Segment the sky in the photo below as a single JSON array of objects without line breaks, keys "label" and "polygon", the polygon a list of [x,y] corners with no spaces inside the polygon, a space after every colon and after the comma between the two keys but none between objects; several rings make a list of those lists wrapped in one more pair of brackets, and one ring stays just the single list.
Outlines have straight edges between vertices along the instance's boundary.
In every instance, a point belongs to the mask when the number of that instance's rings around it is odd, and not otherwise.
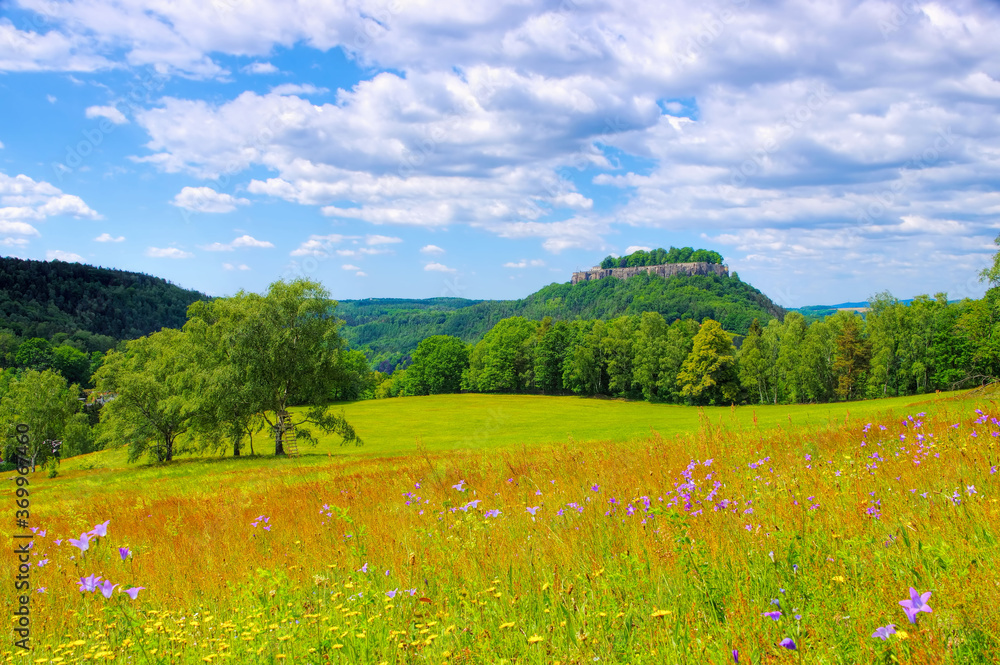
[{"label": "sky", "polygon": [[944,292],[951,298],[982,296],[977,272],[991,262],[1000,224],[1000,4],[959,0],[942,3],[840,1],[497,0],[490,2],[419,0],[0,0],[0,254],[22,258],[71,261],[147,273],[214,296],[264,290],[275,280],[303,277],[320,281],[336,299],[383,297],[520,298],[598,263],[606,255],[674,245],[717,250],[740,276],[786,307],[860,301],[885,290],[900,298]]}]

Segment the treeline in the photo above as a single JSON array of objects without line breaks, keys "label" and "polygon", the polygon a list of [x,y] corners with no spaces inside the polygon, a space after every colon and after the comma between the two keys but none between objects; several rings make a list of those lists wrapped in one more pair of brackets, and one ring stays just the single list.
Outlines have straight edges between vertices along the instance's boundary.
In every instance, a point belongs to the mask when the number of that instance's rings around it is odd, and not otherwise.
[{"label": "treeline", "polygon": [[753,319],[744,339],[729,333],[716,320],[679,319],[671,322],[655,310],[608,320],[534,322],[518,316],[500,321],[474,346],[450,336],[434,336],[419,343],[409,368],[395,372],[378,386],[376,397],[465,391],[484,392],[601,395],[699,405],[814,402],[907,395],[976,385],[1000,375],[1000,309],[998,289],[991,289],[983,299],[949,303],[945,295],[917,297],[908,306],[885,293],[872,297],[865,315],[843,311],[813,323],[797,311],[788,313],[782,322],[773,318],[764,325]]},{"label": "treeline", "polygon": [[[162,279],[143,274],[59,261],[38,261],[4,257],[0,261],[0,326],[18,339],[43,338],[60,345],[65,339],[84,352],[107,351],[119,340],[137,338],[165,327],[178,328],[184,324],[187,307],[194,301],[211,299],[196,291],[182,289]],[[56,335],[66,336],[56,341]]]},{"label": "treeline", "polygon": [[676,248],[671,246],[668,250],[661,248],[649,251],[643,250],[638,250],[628,255],[620,257],[608,256],[600,262],[600,267],[605,269],[631,267],[638,267],[676,263],[702,262],[716,264],[723,264],[723,256],[716,251],[701,249],[696,250],[690,247]]},{"label": "treeline", "polygon": [[[54,370],[70,383],[76,383],[86,388],[92,387],[91,377],[103,362],[104,352],[95,350],[88,353],[79,347],[87,348],[77,337],[70,338],[63,333],[55,334],[54,339],[61,343],[55,344],[43,338],[32,338],[21,340],[8,330],[0,330],[0,370],[9,370],[13,376],[26,371],[37,371]],[[114,339],[112,343],[105,351],[114,346]]]},{"label": "treeline", "polygon": [[640,274],[624,280],[610,278],[571,284],[551,284],[524,299],[515,301],[483,301],[459,307],[466,300],[433,299],[430,306],[416,308],[422,301],[380,300],[346,301],[338,305],[337,314],[347,321],[343,334],[352,347],[365,350],[380,371],[390,372],[408,357],[423,339],[437,335],[449,335],[469,343],[477,341],[503,319],[519,316],[536,322],[548,317],[555,321],[600,319],[606,321],[625,315],[638,316],[647,311],[659,313],[668,323],[683,319],[701,320],[709,318],[719,321],[726,330],[745,335],[754,319],[764,322],[784,316],[784,311],[758,290],[735,275],[728,277],[713,275],[676,276],[666,279],[658,275]]},{"label": "treeline", "polygon": [[[53,441],[62,441],[61,456],[70,456],[110,447],[127,447],[130,462],[146,456],[157,462],[169,462],[180,452],[230,451],[237,456],[248,445],[252,453],[255,434],[275,442],[275,454],[282,455],[284,442],[293,430],[297,440],[314,440],[313,430],[338,433],[346,441],[360,442],[348,422],[327,407],[332,401],[362,397],[358,390],[373,389],[377,382],[363,353],[347,349],[338,331],[343,322],[331,315],[336,304],[319,284],[303,280],[275,282],[265,295],[241,292],[232,297],[193,303],[182,330],[168,328],[124,343],[107,354],[92,378],[96,386],[84,406],[80,387],[52,368],[0,371],[0,428],[4,429],[3,458],[10,461],[14,453],[14,427],[20,422],[28,425],[32,436],[28,456],[31,464],[55,464]],[[309,407],[293,414],[287,409],[293,406]]]}]

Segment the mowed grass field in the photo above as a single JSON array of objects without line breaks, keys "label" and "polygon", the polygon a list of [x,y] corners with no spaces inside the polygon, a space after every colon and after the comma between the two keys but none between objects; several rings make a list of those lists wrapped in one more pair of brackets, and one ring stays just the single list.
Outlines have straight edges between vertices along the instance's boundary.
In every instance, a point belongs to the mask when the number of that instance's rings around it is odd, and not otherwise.
[{"label": "mowed grass field", "polygon": [[[339,437],[315,432],[320,443],[300,446],[301,460],[288,460],[297,465],[325,464],[329,455],[343,458],[404,456],[424,451],[467,451],[592,442],[625,442],[644,439],[656,433],[663,436],[692,433],[710,426],[713,430],[734,431],[780,427],[787,429],[836,427],[846,422],[868,419],[924,404],[940,403],[948,409],[949,401],[966,393],[958,392],[843,403],[808,405],[776,405],[700,408],[624,400],[553,396],[464,394],[398,398],[335,404],[334,409],[340,409],[364,441],[364,446],[341,446]],[[128,464],[126,451],[120,448],[77,457],[65,461],[59,469],[64,472],[77,469],[136,469],[145,463]],[[234,468],[219,460],[231,459],[231,450],[207,456],[199,453],[177,455],[177,462],[208,461],[227,470]],[[274,451],[274,442],[262,433],[254,436],[254,453],[268,459]],[[253,459],[232,461],[253,466]],[[302,409],[291,408],[296,416]]]},{"label": "mowed grass field", "polygon": [[[56,479],[32,475],[32,653],[0,648],[7,662],[234,663],[695,663],[830,662],[993,663],[1000,648],[1000,546],[997,541],[1000,416],[992,393],[977,392],[829,405],[702,409],[580,398],[464,395],[397,399],[341,405],[367,444],[343,447],[327,436],[297,459],[190,457],[165,466],[126,465],[123,451],[106,451],[65,461]],[[899,601],[909,601],[911,587],[931,597],[911,622]],[[81,548],[82,534],[105,522],[107,531]],[[17,564],[12,553],[0,565],[12,586]],[[271,453],[274,445],[259,439],[256,452]],[[120,591],[143,586],[134,599]],[[4,600],[13,612],[13,591]]]}]

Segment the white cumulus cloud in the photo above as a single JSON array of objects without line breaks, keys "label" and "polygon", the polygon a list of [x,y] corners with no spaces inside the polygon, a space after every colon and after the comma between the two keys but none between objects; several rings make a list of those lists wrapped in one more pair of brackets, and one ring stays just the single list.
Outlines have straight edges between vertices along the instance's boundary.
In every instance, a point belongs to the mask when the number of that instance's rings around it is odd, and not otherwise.
[{"label": "white cumulus cloud", "polygon": [[93,239],[97,242],[121,242],[125,240],[124,236],[113,237],[108,233],[106,232]]},{"label": "white cumulus cloud", "polygon": [[328,88],[323,88],[310,84],[298,84],[288,83],[278,85],[271,88],[271,93],[279,95],[298,95],[319,94],[328,92]]},{"label": "white cumulus cloud", "polygon": [[425,265],[424,269],[425,271],[444,272],[449,273],[456,272],[456,269],[452,268],[440,263],[436,262],[432,262]]},{"label": "white cumulus cloud", "polygon": [[146,256],[153,258],[164,258],[179,259],[192,258],[194,254],[173,247],[165,248],[149,247],[146,251]]},{"label": "white cumulus cloud", "polygon": [[81,256],[75,253],[58,250],[46,250],[46,261],[58,260],[66,262],[73,262],[82,263],[86,260]]},{"label": "white cumulus cloud", "polygon": [[109,120],[113,123],[119,125],[128,123],[126,116],[118,109],[112,106],[90,106],[85,111],[85,116],[90,119],[97,118],[105,118]]},{"label": "white cumulus cloud", "polygon": [[201,248],[207,251],[233,251],[238,248],[273,248],[274,244],[268,241],[264,241],[258,240],[249,235],[244,235],[235,239],[229,243],[221,243],[217,242]]},{"label": "white cumulus cloud", "polygon": [[504,264],[504,267],[509,268],[521,269],[529,267],[543,267],[546,265],[544,261],[539,259],[530,260],[522,259],[517,262],[508,262]]},{"label": "white cumulus cloud", "polygon": [[40,236],[38,229],[28,221],[36,222],[45,220],[50,217],[69,215],[81,219],[97,220],[102,217],[77,196],[63,193],[60,189],[45,181],[37,181],[23,174],[12,177],[0,171],[0,244],[7,246],[26,246],[29,236]]},{"label": "white cumulus cloud", "polygon": [[210,213],[226,213],[234,211],[239,205],[248,205],[250,201],[243,198],[236,198],[229,194],[219,192],[207,186],[197,187],[186,186],[172,199],[171,204],[193,212]]},{"label": "white cumulus cloud", "polygon": [[420,251],[421,253],[434,255],[446,253],[444,249],[438,246],[432,244],[428,244],[421,248]]},{"label": "white cumulus cloud", "polygon": [[[356,236],[348,236],[337,234],[330,234],[328,235],[312,235],[296,249],[289,254],[292,256],[312,256],[322,258],[326,258],[331,252],[335,251],[334,246],[339,244],[346,240],[356,239]],[[348,255],[355,255],[351,250],[336,250],[337,254]],[[345,251],[350,253],[344,254]]]},{"label": "white cumulus cloud", "polygon": [[365,242],[369,245],[376,245],[400,243],[403,242],[401,238],[382,235],[368,235]]},{"label": "white cumulus cloud", "polygon": [[254,62],[242,68],[245,73],[265,75],[266,74],[274,74],[279,72],[279,70],[276,66],[269,62]]}]

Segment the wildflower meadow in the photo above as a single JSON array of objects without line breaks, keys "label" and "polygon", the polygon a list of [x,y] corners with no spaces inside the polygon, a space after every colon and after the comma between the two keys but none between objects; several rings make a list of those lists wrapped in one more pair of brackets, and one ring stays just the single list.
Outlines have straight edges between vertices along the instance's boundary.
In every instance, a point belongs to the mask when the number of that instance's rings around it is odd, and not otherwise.
[{"label": "wildflower meadow", "polygon": [[[0,651],[3,662],[34,663],[783,663],[995,663],[1000,649],[999,503],[1000,409],[987,392],[937,399],[874,419],[847,418],[823,427],[701,427],[685,433],[650,435],[626,442],[588,441],[500,447],[309,455],[295,460],[247,458],[236,463],[197,459],[127,470],[74,468],[33,482],[32,649],[27,655],[7,644]],[[7,555],[2,564],[13,580],[17,560]]]}]

